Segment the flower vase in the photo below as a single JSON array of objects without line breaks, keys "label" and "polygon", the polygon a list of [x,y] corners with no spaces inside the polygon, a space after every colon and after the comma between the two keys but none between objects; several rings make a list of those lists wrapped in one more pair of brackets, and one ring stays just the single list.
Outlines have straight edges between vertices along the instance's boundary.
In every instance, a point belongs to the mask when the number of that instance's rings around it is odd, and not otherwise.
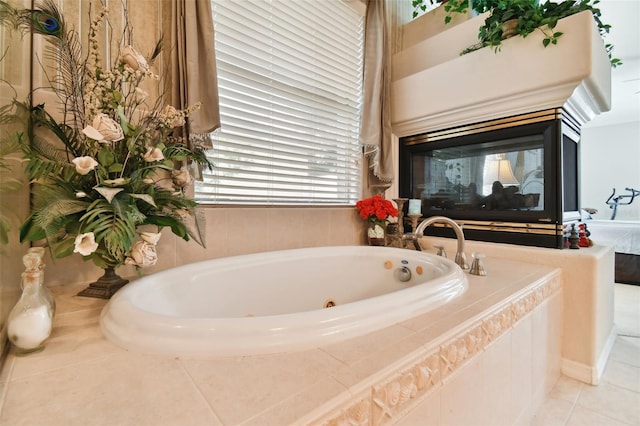
[{"label": "flower vase", "polygon": [[367,232],[368,244],[371,246],[385,246],[385,231],[383,225],[376,223],[370,223]]},{"label": "flower vase", "polygon": [[[41,351],[44,347],[44,342],[51,335],[53,319],[53,309],[43,292],[43,287],[40,282],[42,275],[41,270],[36,266],[29,267],[22,275],[22,295],[9,314],[8,320],[7,335],[12,344],[17,355],[21,355]],[[29,254],[24,257],[26,266],[28,257],[32,255],[34,262],[38,262],[37,255]],[[31,265],[37,264],[31,261]]]},{"label": "flower vase", "polygon": [[115,273],[115,267],[108,267],[104,268],[104,274],[96,281],[92,283],[85,289],[78,293],[78,296],[91,297],[96,298],[109,299],[122,287],[129,282],[126,278],[125,280]]}]

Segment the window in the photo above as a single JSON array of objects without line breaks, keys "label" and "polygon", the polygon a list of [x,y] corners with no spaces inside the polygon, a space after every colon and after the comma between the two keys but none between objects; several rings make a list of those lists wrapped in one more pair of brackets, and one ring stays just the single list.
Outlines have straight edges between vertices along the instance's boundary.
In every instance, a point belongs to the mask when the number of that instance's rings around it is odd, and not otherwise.
[{"label": "window", "polygon": [[196,200],[206,204],[320,205],[347,205],[355,203],[360,194],[360,164],[359,123],[361,106],[364,18],[342,0],[305,1],[279,0],[255,0],[249,1],[213,0],[221,121],[222,128],[214,136],[214,148],[208,153],[215,169],[206,172],[196,188]]}]

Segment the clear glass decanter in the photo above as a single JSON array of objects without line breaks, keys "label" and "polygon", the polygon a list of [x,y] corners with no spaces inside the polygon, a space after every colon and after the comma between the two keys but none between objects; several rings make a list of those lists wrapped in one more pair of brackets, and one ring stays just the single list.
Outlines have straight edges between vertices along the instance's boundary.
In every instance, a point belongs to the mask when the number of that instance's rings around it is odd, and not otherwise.
[{"label": "clear glass decanter", "polygon": [[22,275],[22,295],[10,313],[8,320],[8,337],[13,345],[16,354],[25,354],[35,352],[44,349],[44,343],[51,333],[53,318],[53,309],[51,304],[45,297],[41,283],[42,271],[39,266],[41,258],[35,253],[29,253],[22,258],[26,268]]},{"label": "clear glass decanter", "polygon": [[[55,303],[55,299],[53,295],[50,290],[46,287],[44,277],[44,272],[45,264],[43,259],[45,251],[44,247],[32,247],[27,250],[27,254],[34,253],[38,255],[38,260],[37,267],[40,271],[40,284],[43,295],[51,307],[52,315],[55,316],[56,307]],[[25,263],[25,268],[29,268],[27,264]],[[27,261],[23,259],[23,262]],[[32,262],[34,260],[29,260]]]}]

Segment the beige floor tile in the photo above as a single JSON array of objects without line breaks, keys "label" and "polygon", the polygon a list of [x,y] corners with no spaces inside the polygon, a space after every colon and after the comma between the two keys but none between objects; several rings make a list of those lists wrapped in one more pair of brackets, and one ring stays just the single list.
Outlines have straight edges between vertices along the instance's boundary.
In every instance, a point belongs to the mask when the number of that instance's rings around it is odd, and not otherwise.
[{"label": "beige floor tile", "polygon": [[601,381],[636,392],[640,393],[640,367],[636,367],[631,365],[613,360],[610,360],[607,365]]},{"label": "beige floor tile", "polygon": [[590,410],[580,406],[576,406],[572,412],[568,422],[567,422],[566,426],[624,426],[633,424],[635,423],[627,423],[608,417],[603,413]]},{"label": "beige floor tile", "polygon": [[614,298],[615,308],[614,322],[620,335],[640,337],[640,286],[622,284],[616,283],[614,286]]},{"label": "beige floor tile", "polygon": [[585,386],[582,390],[578,399],[577,405],[587,409],[592,410],[617,420],[632,424],[640,424],[640,393],[635,392],[605,383],[595,386]]},{"label": "beige floor tile", "polygon": [[580,393],[581,389],[584,384],[581,382],[571,378],[565,376],[561,376],[555,384],[549,395],[549,398],[559,399],[574,403],[576,402]]},{"label": "beige floor tile", "polygon": [[123,353],[104,358],[97,361],[65,367],[42,374],[12,381],[6,399],[6,404],[0,416],[0,424],[8,425],[71,426],[75,425],[136,426],[145,424],[158,426],[215,425],[221,424],[178,362],[172,359],[136,355]]},{"label": "beige floor tile", "polygon": [[613,360],[631,365],[636,367],[640,367],[640,338],[618,336],[612,349],[610,357],[610,360]]},{"label": "beige floor tile", "polygon": [[573,405],[571,402],[562,399],[548,398],[538,410],[531,422],[531,426],[561,426],[565,425],[570,415]]}]

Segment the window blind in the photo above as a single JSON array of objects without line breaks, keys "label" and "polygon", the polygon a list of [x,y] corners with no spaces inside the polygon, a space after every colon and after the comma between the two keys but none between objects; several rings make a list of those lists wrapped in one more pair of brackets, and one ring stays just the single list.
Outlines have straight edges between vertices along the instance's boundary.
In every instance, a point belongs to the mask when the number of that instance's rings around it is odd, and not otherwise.
[{"label": "window blind", "polygon": [[359,122],[362,98],[363,17],[342,0],[245,0],[212,0],[220,103],[221,127],[213,136],[213,149],[207,153],[215,168],[204,172],[203,180],[196,185],[196,200],[202,203],[219,204],[304,205],[338,205],[353,204],[359,198],[361,177],[360,166]]}]

